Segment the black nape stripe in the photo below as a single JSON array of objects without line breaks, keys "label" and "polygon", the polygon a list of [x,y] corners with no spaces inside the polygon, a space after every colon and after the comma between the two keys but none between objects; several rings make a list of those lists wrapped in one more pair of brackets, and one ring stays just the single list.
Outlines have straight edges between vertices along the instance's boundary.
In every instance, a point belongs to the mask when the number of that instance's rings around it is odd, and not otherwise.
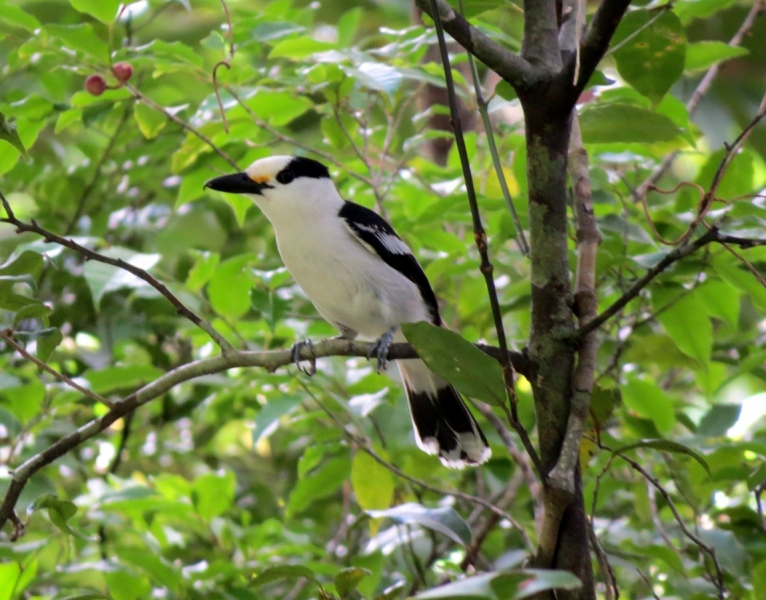
[{"label": "black nape stripe", "polygon": [[318,161],[306,157],[294,156],[286,168],[292,172],[295,178],[303,177],[318,178],[330,178],[330,174],[328,168]]}]

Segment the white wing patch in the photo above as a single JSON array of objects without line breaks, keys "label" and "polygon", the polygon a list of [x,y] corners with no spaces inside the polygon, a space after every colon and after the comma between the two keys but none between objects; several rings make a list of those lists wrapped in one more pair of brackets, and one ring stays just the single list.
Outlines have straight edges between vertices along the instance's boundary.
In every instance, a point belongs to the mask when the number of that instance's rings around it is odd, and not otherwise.
[{"label": "white wing patch", "polygon": [[411,252],[407,245],[397,236],[388,233],[373,225],[365,225],[367,224],[356,223],[355,226],[359,229],[370,233],[375,236],[386,249],[393,254],[399,254],[404,255],[411,254]]}]

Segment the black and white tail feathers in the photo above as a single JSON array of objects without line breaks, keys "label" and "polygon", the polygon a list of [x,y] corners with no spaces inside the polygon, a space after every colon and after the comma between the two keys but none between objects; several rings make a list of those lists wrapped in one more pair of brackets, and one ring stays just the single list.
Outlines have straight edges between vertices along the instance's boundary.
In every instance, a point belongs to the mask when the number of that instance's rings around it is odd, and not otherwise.
[{"label": "black and white tail feathers", "polygon": [[418,446],[428,454],[437,455],[445,466],[458,469],[486,462],[491,455],[487,440],[480,428],[459,394],[451,385],[434,374],[419,360],[399,360],[398,364],[404,383]]}]

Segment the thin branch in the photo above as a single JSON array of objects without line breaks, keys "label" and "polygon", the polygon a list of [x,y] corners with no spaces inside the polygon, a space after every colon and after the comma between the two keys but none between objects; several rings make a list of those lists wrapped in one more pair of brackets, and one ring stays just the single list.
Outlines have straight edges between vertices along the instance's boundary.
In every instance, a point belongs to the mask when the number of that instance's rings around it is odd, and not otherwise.
[{"label": "thin branch", "polygon": [[228,122],[225,113],[224,107],[221,98],[217,78],[217,71],[219,67],[224,66],[229,70],[231,67],[230,63],[235,54],[234,37],[234,32],[230,12],[225,0],[221,0],[224,12],[227,20],[228,30],[230,40],[228,57],[220,61],[214,66],[212,74],[213,85],[215,94],[218,104],[225,132],[228,134],[229,132]]},{"label": "thin branch", "polygon": [[576,51],[569,53],[564,67],[561,72],[562,80],[573,87],[569,94],[573,102],[577,99],[606,52],[613,35],[629,5],[631,0],[603,0],[588,26],[580,46],[579,55],[579,75],[578,80],[574,82],[574,74],[578,69],[578,60]]},{"label": "thin branch", "polygon": [[762,530],[765,535],[766,533],[766,517],[765,519],[764,514],[761,497],[764,488],[764,484],[762,483],[755,488],[754,493],[759,521]]},{"label": "thin branch", "polygon": [[610,451],[624,460],[635,470],[639,472],[644,478],[654,486],[656,490],[660,493],[670,509],[683,534],[710,557],[716,572],[717,581],[715,583],[720,600],[725,599],[724,576],[721,566],[718,561],[714,547],[707,544],[689,529],[676,507],[670,495],[660,482],[647,471],[641,464],[618,451],[614,451],[602,445],[605,450]]},{"label": "thin branch", "polygon": [[[687,111],[690,117],[694,114],[701,100],[708,92],[718,74],[721,62],[710,67],[692,94],[686,105]],[[631,193],[631,197],[635,200],[639,199],[651,185],[656,183],[672,165],[681,151],[674,151],[667,155],[642,184]],[[753,26],[756,20],[764,11],[766,7],[766,0],[756,0],[738,30],[728,43],[729,46],[738,46]]]},{"label": "thin branch", "polygon": [[635,569],[639,575],[645,582],[652,596],[656,600],[661,600],[661,599],[654,590],[650,580],[648,578],[640,569]]},{"label": "thin branch", "polygon": [[[427,14],[447,32],[465,49],[511,84],[514,88],[527,87],[540,77],[539,73],[528,61],[500,45],[489,38],[452,9],[446,0],[415,0],[416,5]],[[437,20],[433,17],[438,13],[441,18]]]},{"label": "thin branch", "polygon": [[595,532],[592,521],[588,520],[588,534],[590,545],[594,549],[605,584],[605,600],[619,600],[619,590],[614,572],[605,551],[601,545]]},{"label": "thin branch", "polygon": [[[115,402],[112,409],[103,416],[92,420],[27,460],[13,471],[10,485],[0,509],[0,529],[2,529],[13,513],[16,502],[27,481],[37,472],[68,452],[106,429],[113,423],[139,407],[162,395],[177,385],[204,375],[219,373],[238,367],[260,367],[272,372],[279,368],[293,363],[292,349],[246,352],[233,351],[227,354],[187,363],[172,370],[128,396]],[[300,359],[307,360],[333,356],[368,357],[373,344],[335,338],[315,343],[313,348],[303,347],[300,354]],[[389,358],[393,360],[419,357],[411,344],[394,344],[389,351]],[[444,492],[479,503],[492,510],[492,506],[484,500],[465,494],[461,495],[457,492]],[[479,345],[478,347],[497,359],[501,349]],[[518,366],[522,369],[529,364],[528,359],[519,353],[513,354],[521,360]],[[401,476],[420,484],[418,480],[401,473]],[[503,512],[501,516],[505,518],[510,516]],[[440,492],[437,488],[428,488]]]},{"label": "thin branch", "polygon": [[260,128],[264,129],[279,140],[314,154],[343,170],[350,176],[374,188],[375,185],[371,179],[354,171],[346,170],[346,165],[329,153],[318,150],[291,137],[284,134],[257,116],[253,110],[241,99],[239,95],[227,86],[223,86],[227,91]]},{"label": "thin branch", "polygon": [[13,332],[11,329],[0,330],[0,336],[8,345],[12,347],[23,357],[36,365],[41,369],[52,375],[53,377],[98,403],[101,403],[111,408],[115,405],[100,395],[78,384],[68,377],[57,371],[25,350],[24,347],[19,344],[12,338]]},{"label": "thin branch", "polygon": [[649,269],[646,273],[630,286],[628,290],[606,310],[576,330],[572,336],[576,339],[581,339],[589,333],[597,329],[616,314],[642,291],[654,278],[663,272],[676,262],[695,252],[707,244],[718,240],[718,228],[713,227],[693,242],[681,245],[675,248],[653,267]]},{"label": "thin branch", "polygon": [[181,126],[184,129],[197,137],[211,148],[215,152],[236,170],[239,170],[237,163],[208,137],[191,125],[151,99],[129,83],[126,83],[125,86],[134,96],[149,106],[165,115],[165,117]]},{"label": "thin branch", "polygon": [[[448,51],[442,21],[434,20],[448,95],[450,112],[450,119],[460,160],[473,222],[475,242],[481,258],[480,271],[484,276],[501,353],[505,386],[510,400],[510,423],[519,434],[535,465],[540,466],[541,462],[518,417],[513,367],[508,349],[497,292],[493,276],[493,267],[488,254],[488,240],[481,219],[467,150],[463,134]],[[432,15],[437,13],[440,0],[430,0]],[[453,16],[458,17],[451,8],[449,9]]]},{"label": "thin branch", "polygon": [[493,129],[488,110],[488,101],[484,98],[478,72],[473,55],[468,54],[468,59],[473,81],[477,104],[484,128],[488,146],[497,178],[507,206],[516,227],[516,239],[523,256],[529,257],[530,250],[506,180],[495,141]]},{"label": "thin branch", "polygon": [[207,321],[203,319],[188,307],[162,283],[146,271],[123,260],[109,257],[89,249],[68,238],[60,236],[40,226],[33,220],[29,223],[23,222],[16,218],[9,203],[0,190],[0,200],[7,214],[7,218],[0,218],[0,222],[5,222],[14,225],[17,233],[31,232],[41,236],[47,241],[61,245],[81,254],[87,260],[92,260],[114,266],[130,273],[149,284],[168,300],[174,307],[176,311],[208,334],[225,353],[233,350],[232,345]]}]

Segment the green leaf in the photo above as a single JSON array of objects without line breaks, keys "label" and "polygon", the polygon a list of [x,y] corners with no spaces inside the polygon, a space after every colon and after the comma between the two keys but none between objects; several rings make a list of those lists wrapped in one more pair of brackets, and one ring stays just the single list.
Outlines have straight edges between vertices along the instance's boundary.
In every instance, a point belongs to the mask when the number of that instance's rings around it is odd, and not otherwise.
[{"label": "green leaf", "polygon": [[458,334],[441,327],[437,327],[425,322],[402,324],[402,330],[408,341],[414,345],[419,355],[431,370],[451,383],[461,393],[500,407],[506,403],[506,393],[502,369],[498,362],[484,353]]},{"label": "green leaf", "polygon": [[251,288],[250,296],[252,307],[259,312],[268,325],[272,333],[275,333],[277,323],[286,315],[292,304],[292,300],[281,298],[276,291],[262,286]]},{"label": "green leaf", "polygon": [[141,568],[152,576],[157,582],[173,591],[178,591],[181,583],[182,577],[180,570],[176,569],[161,558],[149,550],[122,548],[119,551],[119,558]]},{"label": "green leaf", "polygon": [[53,351],[60,344],[63,339],[62,332],[57,328],[49,328],[46,335],[40,336],[37,340],[37,355],[38,359],[44,362],[47,361]]},{"label": "green leaf", "polygon": [[0,565],[0,600],[11,600],[14,596],[14,589],[21,573],[21,569],[18,563],[14,561],[10,561]]},{"label": "green leaf", "polygon": [[737,404],[716,404],[711,407],[701,420],[696,433],[709,437],[720,437],[725,436],[727,431],[736,423],[740,416],[742,406]]},{"label": "green leaf", "polygon": [[[712,326],[703,302],[692,292],[684,295],[679,298],[668,308],[659,313],[658,318],[671,338],[681,351],[698,361],[701,366],[706,369],[712,352],[713,334]],[[661,294],[658,288],[653,291],[653,302],[655,310],[662,308],[671,301],[667,294]]]},{"label": "green leaf", "polygon": [[125,389],[133,389],[155,380],[163,374],[163,371],[151,365],[135,365],[131,366],[119,366],[109,367],[96,371],[88,371],[84,376],[90,384],[90,388],[96,393],[102,394]]},{"label": "green leaf", "polygon": [[740,293],[737,288],[720,281],[713,281],[711,280],[698,287],[695,292],[709,314],[726,322],[733,327],[737,326],[740,308]]},{"label": "green leaf", "polygon": [[222,475],[211,473],[202,475],[195,478],[192,488],[192,498],[196,512],[207,522],[224,513],[232,504],[234,500],[236,487],[236,479],[233,472],[228,471]]},{"label": "green leaf", "polygon": [[257,445],[261,438],[270,436],[277,428],[281,419],[295,410],[300,404],[300,398],[296,397],[283,397],[271,398],[258,412],[255,419],[255,424],[252,435],[253,443]]},{"label": "green leaf", "polygon": [[69,0],[72,7],[81,12],[89,14],[105,24],[111,25],[115,20],[122,0]]},{"label": "green leaf", "polygon": [[748,490],[752,492],[757,487],[766,482],[766,462],[764,462],[754,471],[748,476],[747,482],[748,486]]},{"label": "green leaf", "polygon": [[55,494],[47,493],[35,499],[27,508],[27,514],[29,515],[42,509],[47,509],[48,515],[51,521],[60,531],[84,539],[88,539],[73,530],[68,524],[69,519],[77,513],[77,507],[73,502],[59,499]]},{"label": "green leaf", "polygon": [[678,17],[670,10],[663,10],[660,14],[655,10],[635,10],[625,15],[612,39],[612,46],[617,48],[613,53],[619,74],[637,91],[650,99],[653,104],[657,104],[683,73],[686,51],[685,31]]},{"label": "green leaf", "polygon": [[26,424],[40,412],[45,395],[45,385],[40,381],[34,381],[23,386],[5,388],[0,392],[1,396],[5,398],[7,407],[19,421]]},{"label": "green leaf", "polygon": [[250,310],[251,304],[249,292],[253,285],[253,277],[248,270],[254,258],[250,255],[238,255],[220,264],[213,274],[207,287],[207,292],[212,306],[215,311],[222,315],[236,319],[242,316]]},{"label": "green leaf", "polygon": [[134,116],[137,122],[139,129],[146,139],[154,139],[165,126],[168,120],[165,115],[143,103],[137,102],[134,106]]},{"label": "green leaf", "polygon": [[685,445],[674,441],[662,439],[653,439],[651,440],[644,440],[618,448],[614,453],[623,453],[638,448],[648,448],[658,450],[664,452],[668,452],[688,455],[697,461],[705,470],[710,475],[710,469],[706,461],[701,454]]},{"label": "green leaf", "polygon": [[518,98],[515,90],[506,80],[501,80],[495,88],[495,93],[502,98],[509,101]]},{"label": "green leaf", "polygon": [[302,96],[296,96],[287,92],[262,89],[244,103],[260,118],[272,125],[277,126],[286,125],[309,110],[313,108],[311,101]]},{"label": "green leaf", "polygon": [[40,22],[37,18],[23,10],[15,4],[4,1],[0,6],[0,23],[4,23],[13,27],[17,27],[32,32],[41,26]]},{"label": "green leaf", "polygon": [[396,68],[382,63],[372,62],[363,62],[355,68],[347,67],[343,69],[348,75],[355,78],[359,84],[366,88],[392,94],[397,90],[403,79],[403,75]]},{"label": "green leaf", "polygon": [[[351,481],[358,505],[364,510],[374,510],[387,509],[391,506],[394,497],[395,483],[393,475],[390,470],[378,462],[365,451],[358,451],[353,458],[351,470]],[[380,454],[386,459],[383,449],[375,449]]]},{"label": "green leaf", "polygon": [[477,600],[490,599],[521,600],[550,589],[575,589],[581,586],[580,580],[570,572],[536,569],[527,569],[485,573],[464,579],[422,592],[414,596],[414,600]]},{"label": "green leaf", "polygon": [[442,533],[457,543],[466,547],[470,545],[472,534],[469,526],[463,518],[451,507],[429,508],[416,503],[407,503],[385,510],[366,510],[367,514],[375,518],[388,518],[399,524],[415,524]]},{"label": "green leaf", "polygon": [[627,407],[642,417],[652,420],[660,433],[665,434],[669,433],[675,423],[675,419],[672,399],[662,390],[654,384],[646,380],[630,379],[622,388],[624,402]]},{"label": "green leaf", "polygon": [[336,45],[329,42],[318,41],[308,37],[298,37],[284,40],[276,44],[272,49],[268,57],[270,59],[280,58],[299,59],[303,59],[308,57],[315,53],[336,49]]},{"label": "green leaf", "polygon": [[[79,53],[87,55],[96,59],[99,63],[106,64],[109,56],[109,48],[107,43],[97,36],[93,28],[89,23],[75,25],[68,25],[46,24],[44,28],[50,36],[58,39],[63,42],[65,46]],[[83,94],[87,94],[92,100],[96,98],[83,91]],[[71,104],[76,105],[74,101]]]},{"label": "green leaf", "polygon": [[214,272],[220,260],[220,254],[216,252],[202,251],[194,251],[193,249],[192,254],[196,256],[196,261],[190,270],[185,283],[187,289],[193,292],[199,292],[209,280]]},{"label": "green leaf", "polygon": [[339,456],[329,460],[310,475],[299,480],[291,492],[286,511],[287,516],[291,517],[307,509],[313,503],[320,499],[333,495],[349,477],[351,465],[351,461],[345,456]]},{"label": "green leaf", "polygon": [[588,143],[651,143],[669,141],[678,136],[681,131],[668,116],[628,104],[618,103],[594,105],[583,110],[580,116],[580,122],[583,140]]},{"label": "green leaf", "polygon": [[734,264],[729,260],[728,256],[722,256],[718,259],[713,261],[713,265],[716,272],[726,283],[749,294],[754,304],[761,310],[766,310],[766,290],[749,270],[739,265],[739,263]]},{"label": "green leaf", "polygon": [[345,12],[338,20],[337,26],[338,38],[338,46],[343,48],[351,46],[360,23],[364,14],[364,9],[360,5]]},{"label": "green leaf", "polygon": [[688,24],[694,19],[706,19],[714,14],[725,10],[737,2],[739,0],[679,0],[673,4],[673,10],[679,17],[684,24]]},{"label": "green leaf", "polygon": [[9,143],[21,153],[26,158],[29,156],[20,137],[16,126],[12,123],[8,122],[2,112],[0,112],[0,140],[4,140]]},{"label": "green leaf", "polygon": [[315,576],[314,571],[305,566],[299,565],[282,565],[269,568],[260,573],[251,583],[251,586],[258,587],[277,581],[284,579],[306,578],[312,582],[319,583]]},{"label": "green leaf", "polygon": [[357,567],[348,567],[343,569],[335,576],[334,580],[337,592],[341,598],[345,598],[354,591],[361,581],[366,577],[372,574],[370,570]]},{"label": "green leaf", "polygon": [[143,600],[151,595],[152,586],[148,578],[144,576],[138,576],[123,570],[117,570],[109,572],[104,575],[111,596],[113,600]]},{"label": "green leaf", "polygon": [[[135,289],[150,286],[145,281],[118,267],[95,261],[87,261],[83,270],[86,281],[91,291],[95,306],[99,305],[104,295],[124,288]],[[140,254],[126,248],[114,246],[101,251],[101,254],[114,259],[122,260],[140,269],[149,270],[160,261],[161,256],[157,254]]]},{"label": "green leaf", "polygon": [[766,600],[766,560],[763,560],[757,564],[753,570],[752,588],[753,592],[752,600]]},{"label": "green leaf", "polygon": [[685,70],[691,72],[705,70],[714,65],[736,57],[747,55],[749,50],[740,46],[732,46],[720,41],[702,41],[688,44],[685,62]]}]

